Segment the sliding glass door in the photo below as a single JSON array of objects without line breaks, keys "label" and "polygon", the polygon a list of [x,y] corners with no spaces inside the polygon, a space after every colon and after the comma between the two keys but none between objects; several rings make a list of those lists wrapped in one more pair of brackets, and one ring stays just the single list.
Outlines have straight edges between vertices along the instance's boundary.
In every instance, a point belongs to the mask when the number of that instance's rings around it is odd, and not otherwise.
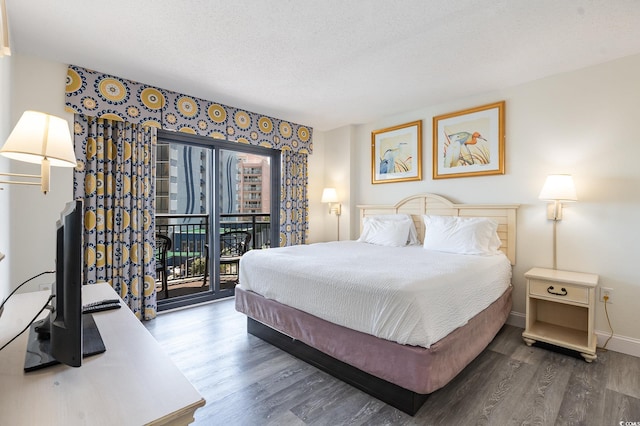
[{"label": "sliding glass door", "polygon": [[159,131],[156,164],[156,233],[159,238],[170,239],[170,246],[164,254],[156,252],[158,267],[156,286],[159,310],[172,308],[233,295],[237,284],[240,258],[249,250],[266,248],[279,238],[279,203],[280,155],[279,151],[204,137],[164,131]]},{"label": "sliding glass door", "polygon": [[219,245],[215,246],[221,250],[216,255],[220,262],[219,269],[219,281],[221,289],[233,289],[238,282],[239,259],[247,251],[253,249],[263,249],[271,246],[272,234],[272,208],[271,204],[273,187],[271,181],[271,157],[254,153],[223,149],[220,153],[220,182],[218,211],[220,220],[219,233]]}]

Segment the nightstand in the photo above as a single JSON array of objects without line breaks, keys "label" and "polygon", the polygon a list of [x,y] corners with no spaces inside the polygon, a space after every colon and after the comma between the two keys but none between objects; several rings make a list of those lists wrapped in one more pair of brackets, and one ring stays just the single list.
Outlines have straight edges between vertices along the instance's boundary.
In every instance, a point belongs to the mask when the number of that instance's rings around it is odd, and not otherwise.
[{"label": "nightstand", "polygon": [[594,330],[595,306],[595,289],[598,283],[599,275],[540,268],[533,268],[524,274],[527,280],[526,328],[522,334],[524,342],[529,346],[538,341],[570,349],[579,352],[587,362],[591,362],[597,358],[596,351],[597,339]]}]

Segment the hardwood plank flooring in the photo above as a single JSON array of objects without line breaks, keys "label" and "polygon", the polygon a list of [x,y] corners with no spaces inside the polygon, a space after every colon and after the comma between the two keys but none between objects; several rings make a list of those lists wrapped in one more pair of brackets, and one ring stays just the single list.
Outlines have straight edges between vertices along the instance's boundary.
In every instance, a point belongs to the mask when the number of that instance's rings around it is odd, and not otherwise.
[{"label": "hardwood plank flooring", "polygon": [[414,417],[399,411],[323,372],[246,333],[246,316],[235,311],[233,298],[204,305],[162,314],[144,324],[171,358],[206,399],[207,404],[196,412],[196,425],[243,425],[530,425],[617,425],[621,422],[640,422],[640,358],[609,351],[598,351],[598,360],[589,364],[578,358],[537,347],[527,347],[521,340],[522,329],[506,325],[487,349],[447,386],[433,393]]}]

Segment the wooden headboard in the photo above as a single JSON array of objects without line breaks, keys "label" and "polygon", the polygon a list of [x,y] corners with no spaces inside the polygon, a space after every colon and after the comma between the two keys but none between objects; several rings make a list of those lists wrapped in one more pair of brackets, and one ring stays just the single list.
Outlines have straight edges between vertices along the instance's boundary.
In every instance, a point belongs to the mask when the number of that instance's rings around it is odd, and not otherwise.
[{"label": "wooden headboard", "polygon": [[412,215],[420,240],[423,241],[425,228],[422,216],[426,214],[431,215],[471,217],[488,217],[498,222],[498,235],[502,242],[501,249],[509,259],[512,265],[515,265],[516,253],[516,214],[519,204],[455,204],[443,197],[433,194],[419,194],[404,199],[392,206],[382,205],[358,205],[360,212],[360,229],[362,229],[362,219],[368,216],[401,213]]}]

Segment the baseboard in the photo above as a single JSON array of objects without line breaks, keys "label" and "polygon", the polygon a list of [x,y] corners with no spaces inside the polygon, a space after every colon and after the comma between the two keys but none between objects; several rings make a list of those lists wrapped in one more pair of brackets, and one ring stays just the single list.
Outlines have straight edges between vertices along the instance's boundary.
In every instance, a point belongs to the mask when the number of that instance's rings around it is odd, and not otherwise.
[{"label": "baseboard", "polygon": [[525,327],[526,322],[526,318],[525,314],[513,311],[511,311],[509,316],[506,322],[509,326],[510,325],[524,329]]},{"label": "baseboard", "polygon": [[[614,334],[607,345],[607,349],[613,351],[637,357],[640,357],[640,339],[633,338]],[[510,325],[524,329],[526,322],[526,318],[525,314],[513,311],[512,310],[506,322],[506,323]],[[597,345],[600,349],[604,345],[607,339],[611,336],[610,332],[596,330],[596,334],[598,343]]]},{"label": "baseboard", "polygon": [[[622,336],[614,334],[608,343],[606,348],[609,350],[634,356],[636,357],[640,357],[640,339],[631,338],[626,336]],[[596,330],[596,334],[599,348],[603,347],[606,341],[611,336],[610,332]]]}]

